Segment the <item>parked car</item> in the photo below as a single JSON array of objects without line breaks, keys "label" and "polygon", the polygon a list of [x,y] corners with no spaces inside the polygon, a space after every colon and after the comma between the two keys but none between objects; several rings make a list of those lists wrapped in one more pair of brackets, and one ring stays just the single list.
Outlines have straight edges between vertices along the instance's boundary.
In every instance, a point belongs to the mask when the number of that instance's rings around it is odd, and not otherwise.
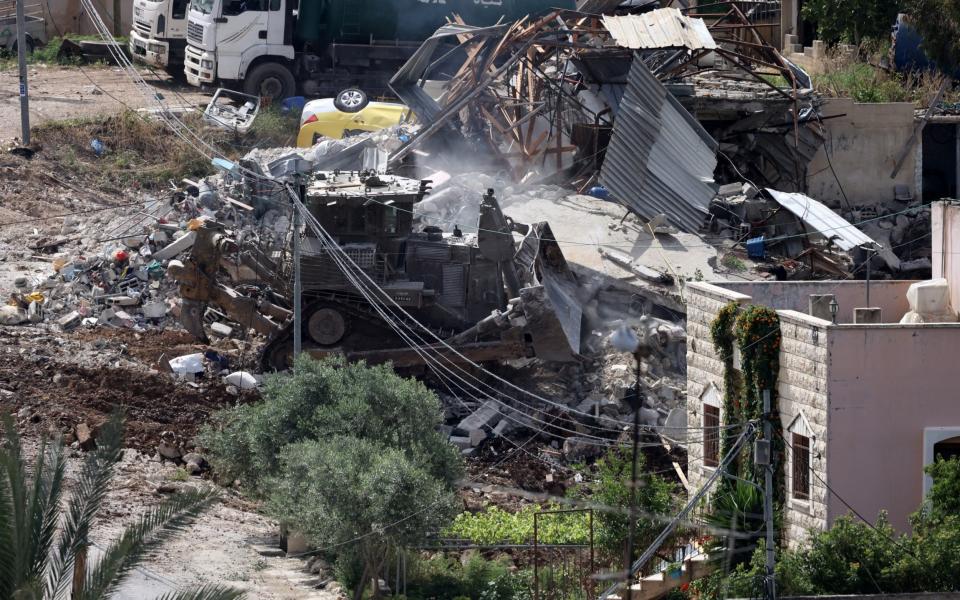
[{"label": "parked car", "polygon": [[304,105],[297,142],[298,147],[310,147],[323,137],[340,139],[356,133],[376,131],[400,124],[409,116],[409,108],[402,104],[387,102],[370,101],[365,93],[358,89],[349,89],[343,91],[334,98],[319,99],[308,102]]}]

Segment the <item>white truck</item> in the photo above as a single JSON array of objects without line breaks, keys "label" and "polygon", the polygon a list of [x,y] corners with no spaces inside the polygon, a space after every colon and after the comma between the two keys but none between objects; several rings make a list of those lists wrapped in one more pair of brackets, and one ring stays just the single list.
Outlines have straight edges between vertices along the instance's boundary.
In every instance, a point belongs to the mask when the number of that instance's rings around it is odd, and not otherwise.
[{"label": "white truck", "polygon": [[450,14],[459,14],[471,25],[492,25],[502,18],[510,20],[547,11],[552,7],[573,8],[574,0],[193,0],[189,8],[184,70],[188,83],[199,87],[220,81],[223,86],[242,90],[247,94],[276,99],[295,95],[298,89],[308,96],[333,96],[346,88],[360,88],[372,95],[390,94],[387,84],[391,76],[436,29],[445,24]]},{"label": "white truck", "polygon": [[187,14],[189,0],[133,0],[133,23],[129,38],[129,51],[134,60],[167,70],[172,74],[180,74],[182,70],[184,51],[186,44]]}]

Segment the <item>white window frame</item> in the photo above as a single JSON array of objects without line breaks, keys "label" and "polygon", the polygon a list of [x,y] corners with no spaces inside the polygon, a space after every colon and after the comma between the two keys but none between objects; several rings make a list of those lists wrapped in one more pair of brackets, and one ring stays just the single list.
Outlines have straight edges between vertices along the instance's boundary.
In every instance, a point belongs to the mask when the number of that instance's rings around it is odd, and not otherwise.
[{"label": "white window frame", "polygon": [[[700,396],[701,412],[701,426],[705,426],[703,417],[706,413],[702,406],[710,406],[716,408],[719,414],[719,424],[722,432],[722,426],[724,417],[722,403],[722,395],[718,387],[713,382],[709,382]],[[706,432],[704,428],[700,440],[702,448],[701,456],[702,470],[705,473],[712,473],[717,467],[705,465],[705,457],[706,447],[703,438]],[[720,458],[718,451],[718,463]]]},{"label": "white window frame", "polygon": [[[809,507],[813,499],[814,480],[813,471],[813,462],[815,454],[815,446],[817,438],[814,434],[809,422],[802,410],[794,418],[786,429],[789,443],[788,452],[789,459],[787,472],[788,476],[788,497],[791,504],[798,505],[802,507]],[[793,477],[795,456],[792,447],[792,434],[796,434],[806,437],[809,441],[807,470],[809,474],[808,479],[809,491],[807,500],[794,497]]]}]

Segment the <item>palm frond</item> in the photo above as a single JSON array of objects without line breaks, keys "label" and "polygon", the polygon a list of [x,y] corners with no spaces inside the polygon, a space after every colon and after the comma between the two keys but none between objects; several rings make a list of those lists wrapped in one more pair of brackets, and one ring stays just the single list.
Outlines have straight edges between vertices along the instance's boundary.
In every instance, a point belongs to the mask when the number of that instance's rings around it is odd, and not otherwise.
[{"label": "palm frond", "polygon": [[2,419],[4,432],[3,450],[0,454],[0,468],[6,476],[5,484],[10,506],[7,529],[9,540],[9,551],[0,565],[0,597],[9,597],[26,582],[26,550],[29,539],[29,530],[26,526],[27,486],[27,478],[22,457],[20,439],[10,414],[5,414]]},{"label": "palm frond", "polygon": [[89,532],[95,516],[101,507],[116,465],[120,461],[123,435],[123,414],[116,410],[100,429],[97,440],[97,449],[88,453],[77,479],[66,513],[56,551],[49,554],[49,569],[45,589],[47,598],[58,598],[71,580],[75,556],[79,549],[87,546]]},{"label": "palm frond", "polygon": [[46,570],[51,547],[55,538],[60,512],[60,501],[63,490],[63,480],[66,466],[63,455],[62,444],[58,439],[48,446],[45,440],[42,441],[32,475],[33,483],[27,512],[29,540],[28,545],[19,551],[25,554],[26,579],[33,582],[42,582]]},{"label": "palm frond", "polygon": [[94,569],[88,573],[82,593],[74,596],[74,600],[95,600],[108,597],[125,575],[153,550],[177,532],[193,523],[200,513],[219,498],[215,489],[177,494],[140,517],[136,523],[126,528],[119,538],[108,546],[103,556]]},{"label": "palm frond", "polygon": [[199,588],[195,588],[187,590],[169,593],[158,598],[157,600],[232,600],[245,597],[245,592],[224,586],[209,584]]},{"label": "palm frond", "polygon": [[[9,597],[12,593],[14,576],[13,571],[14,556],[16,549],[12,536],[13,522],[13,512],[12,501],[5,469],[0,474],[0,597]],[[6,460],[2,455],[6,453],[6,449],[0,449],[0,464],[5,464]]]}]

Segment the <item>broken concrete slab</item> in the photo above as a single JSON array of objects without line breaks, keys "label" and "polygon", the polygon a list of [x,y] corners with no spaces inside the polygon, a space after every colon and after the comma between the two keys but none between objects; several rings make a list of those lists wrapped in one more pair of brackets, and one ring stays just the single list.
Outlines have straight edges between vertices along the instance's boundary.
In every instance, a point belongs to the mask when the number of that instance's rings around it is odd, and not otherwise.
[{"label": "broken concrete slab", "polygon": [[153,253],[152,257],[154,260],[161,261],[172,258],[192,247],[195,242],[197,235],[195,231],[191,231],[175,240],[160,250]]},{"label": "broken concrete slab", "polygon": [[497,403],[493,400],[487,400],[482,406],[459,422],[456,428],[458,432],[466,436],[470,439],[474,431],[479,431],[483,432],[485,437],[487,431],[491,431],[501,417]]}]

